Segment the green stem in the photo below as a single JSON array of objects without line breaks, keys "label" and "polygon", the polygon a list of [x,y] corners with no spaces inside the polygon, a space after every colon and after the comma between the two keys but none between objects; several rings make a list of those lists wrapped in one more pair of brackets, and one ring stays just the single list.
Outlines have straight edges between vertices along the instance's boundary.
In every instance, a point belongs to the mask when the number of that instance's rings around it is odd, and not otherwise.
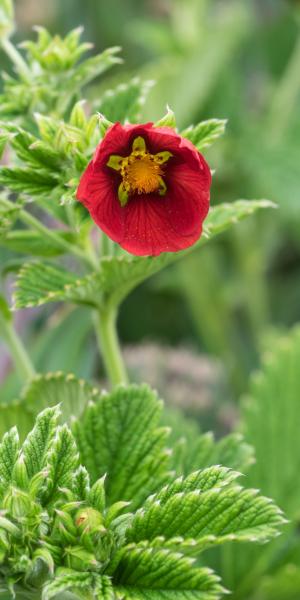
[{"label": "green stem", "polygon": [[16,48],[10,41],[9,39],[3,39],[1,42],[3,50],[4,50],[10,59],[16,67],[20,75],[28,82],[31,80],[31,73],[26,63],[21,55]]},{"label": "green stem", "polygon": [[106,372],[112,385],[124,384],[128,383],[128,379],[120,348],[116,327],[117,311],[109,307],[107,307],[95,313],[95,328],[100,351],[102,356]]},{"label": "green stem", "polygon": [[100,246],[100,250],[101,256],[102,257],[110,255],[110,240],[107,235],[103,232],[101,232]]},{"label": "green stem", "polygon": [[[19,217],[21,221],[30,227],[38,231],[45,237],[52,241],[55,245],[57,247],[61,248],[67,252],[76,256],[82,260],[86,263],[91,267],[95,268],[95,262],[92,258],[89,252],[85,252],[81,248],[74,245],[67,241],[56,233],[54,230],[47,227],[40,221],[31,214],[22,208],[19,213]],[[12,202],[8,200],[1,199],[1,204],[5,204],[8,208],[12,208],[14,206]]]},{"label": "green stem", "polygon": [[22,382],[27,381],[33,378],[35,374],[35,371],[27,352],[15,330],[13,324],[12,319],[6,319],[0,316],[0,330],[3,335],[3,338],[7,345],[14,362],[19,375],[19,377]]}]

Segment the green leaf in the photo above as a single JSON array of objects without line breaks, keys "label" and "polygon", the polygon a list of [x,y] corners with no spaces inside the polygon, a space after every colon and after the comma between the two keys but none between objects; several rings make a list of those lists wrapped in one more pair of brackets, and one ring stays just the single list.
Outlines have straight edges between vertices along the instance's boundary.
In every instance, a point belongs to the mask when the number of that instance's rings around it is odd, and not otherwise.
[{"label": "green leaf", "polygon": [[87,592],[91,586],[92,582],[92,577],[91,573],[84,573],[69,569],[64,568],[59,570],[58,573],[53,580],[49,582],[44,586],[42,596],[42,600],[50,600],[55,597],[61,592],[83,590]]},{"label": "green leaf", "polygon": [[167,111],[166,115],[155,123],[155,127],[170,127],[175,129],[176,127],[176,121],[174,112],[168,107],[167,106]]},{"label": "green leaf", "polygon": [[95,103],[95,109],[104,115],[107,119],[113,123],[119,121],[123,123],[127,121],[134,123],[141,121],[141,110],[147,95],[152,85],[152,81],[141,82],[139,78],[135,78],[126,84],[121,84],[114,89],[106,91],[99,102]]},{"label": "green leaf", "polygon": [[28,195],[39,196],[48,195],[58,184],[57,179],[50,175],[48,171],[44,169],[39,169],[16,167],[1,167],[0,172],[0,184],[14,192],[17,192]]},{"label": "green leaf", "polygon": [[72,416],[76,416],[80,417],[88,403],[99,396],[99,390],[88,383],[85,380],[76,378],[72,373],[67,374],[60,371],[58,372],[51,372],[44,375],[36,375],[25,387],[19,399],[9,403],[0,403],[0,435],[5,433],[12,425],[17,425],[20,436],[24,438],[35,425],[35,420],[39,412],[48,407],[52,407],[60,404],[61,417],[60,418],[62,422],[71,423]]},{"label": "green leaf", "polygon": [[275,206],[267,200],[253,201],[240,200],[231,204],[224,204],[212,209],[205,223],[205,230],[199,241],[190,249],[175,253],[165,253],[156,258],[150,257],[143,258],[130,256],[101,258],[99,271],[80,279],[71,273],[55,266],[42,263],[29,263],[20,271],[15,296],[15,308],[19,309],[29,307],[38,306],[51,301],[67,301],[99,307],[108,303],[113,307],[117,306],[137,286],[149,277],[157,273],[165,267],[184,257],[192,251],[201,247],[216,235],[226,230],[233,224],[249,216],[258,210]]},{"label": "green leaf", "polygon": [[12,475],[13,469],[17,459],[19,451],[19,438],[18,433],[16,427],[13,427],[9,432],[5,433],[0,445],[0,497],[6,491],[8,486],[12,479]]},{"label": "green leaf", "polygon": [[168,455],[164,447],[167,433],[166,429],[157,427],[162,406],[155,393],[146,386],[133,386],[125,387],[119,387],[110,394],[103,395],[94,403],[90,403],[82,417],[74,422],[73,432],[80,454],[80,461],[87,469],[93,482],[107,473],[106,488],[107,501],[110,505],[119,500],[130,501],[132,506],[137,506],[152,492],[157,490],[166,479],[167,474],[166,470]]},{"label": "green leaf", "polygon": [[5,196],[5,192],[2,196],[0,194],[0,235],[1,245],[5,241],[5,237],[8,231],[13,227],[15,223],[18,218],[19,213],[22,207],[23,202],[19,200],[13,203],[11,202],[8,209],[6,194]]},{"label": "green leaf", "polygon": [[89,492],[88,501],[90,505],[101,513],[103,513],[106,504],[105,497],[105,481],[106,475],[96,481]]},{"label": "green leaf", "polygon": [[[136,543],[145,540],[151,541],[162,536],[167,540],[181,536],[186,539],[196,540],[198,551],[215,544],[219,544],[229,541],[251,541],[264,542],[278,534],[278,526],[285,522],[279,509],[267,498],[258,495],[258,491],[245,489],[235,485],[219,487],[213,487],[213,478],[211,487],[202,492],[200,488],[192,491],[183,491],[174,494],[161,504],[154,495],[152,499],[148,499],[147,505],[137,511],[127,534],[128,541]],[[195,553],[195,541],[191,546]]]},{"label": "green leaf", "polygon": [[222,465],[243,473],[247,472],[254,461],[254,452],[252,447],[246,443],[242,435],[235,432],[228,435],[217,441],[214,439],[214,435],[210,432],[206,433],[201,432],[195,420],[189,419],[180,411],[173,409],[165,410],[162,422],[171,426],[170,442],[174,451],[170,457],[172,466],[177,473],[186,475],[200,468],[205,468],[214,465]]},{"label": "green leaf", "polygon": [[38,306],[47,302],[56,301],[67,297],[68,293],[68,286],[75,286],[77,281],[81,281],[74,275],[61,268],[53,265],[38,262],[36,263],[28,263],[19,271],[17,286],[17,290],[14,296],[15,308],[29,307]]},{"label": "green leaf", "polygon": [[120,51],[120,47],[113,47],[107,49],[103,52],[84,61],[74,68],[66,85],[67,89],[76,87],[77,88],[83,87],[103,73],[114,64],[118,64],[123,61],[115,55]]},{"label": "green leaf", "polygon": [[217,600],[224,591],[219,583],[219,579],[210,569],[194,567],[192,559],[186,557],[181,554],[162,549],[147,547],[138,548],[130,545],[122,551],[120,561],[113,575],[114,587],[118,598],[124,598],[130,600],[141,600],[145,598],[152,600],[163,600],[168,597],[177,600]]},{"label": "green leaf", "polygon": [[289,518],[297,518],[299,510],[300,483],[298,477],[300,465],[300,438],[299,434],[300,422],[299,404],[300,388],[299,372],[300,350],[300,327],[295,327],[290,333],[281,337],[273,342],[263,359],[261,370],[252,377],[249,393],[242,406],[242,429],[247,441],[252,444],[255,450],[256,461],[248,476],[252,485],[258,486],[267,494],[272,496],[286,512]]},{"label": "green leaf", "polygon": [[38,415],[34,428],[27,437],[22,447],[22,451],[27,472],[28,477],[30,479],[36,474],[40,472],[45,465],[45,458],[54,438],[58,422],[59,412],[58,407],[48,408]]},{"label": "green leaf", "polygon": [[90,481],[89,474],[84,466],[80,465],[73,475],[72,482],[72,489],[76,497],[79,501],[86,500],[90,491]]},{"label": "green leaf", "polygon": [[147,499],[144,506],[148,506],[154,502],[158,502],[162,506],[175,494],[190,492],[196,490],[204,492],[213,488],[221,488],[228,485],[241,475],[225,467],[213,466],[192,473],[184,479],[181,477],[175,480],[166,486],[156,494]]},{"label": "green leaf", "polygon": [[61,161],[62,157],[58,150],[53,147],[53,143],[46,143],[41,140],[22,128],[12,123],[3,122],[1,125],[5,131],[6,130],[10,140],[10,146],[15,150],[17,157],[25,163],[29,167],[33,167],[36,171],[37,168],[48,169],[55,171],[60,171],[62,167]]},{"label": "green leaf", "polygon": [[180,135],[190,140],[196,148],[200,151],[207,147],[211,146],[214,142],[217,139],[224,134],[227,120],[213,119],[209,119],[211,120],[204,121],[195,126],[191,126],[186,129],[182,131]]},{"label": "green leaf", "polygon": [[45,462],[46,462],[47,478],[44,490],[43,489],[42,501],[43,505],[53,503],[59,491],[59,488],[70,487],[72,483],[73,472],[78,466],[78,453],[74,439],[66,424],[56,429],[56,435],[50,449],[47,454]]}]

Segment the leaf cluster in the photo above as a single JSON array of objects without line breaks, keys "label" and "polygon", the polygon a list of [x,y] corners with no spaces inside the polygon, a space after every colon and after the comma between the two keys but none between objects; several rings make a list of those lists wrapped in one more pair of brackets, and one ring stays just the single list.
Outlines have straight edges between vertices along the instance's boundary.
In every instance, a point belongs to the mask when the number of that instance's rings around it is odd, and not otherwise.
[{"label": "leaf cluster", "polygon": [[32,113],[37,111],[43,114],[64,114],[73,103],[83,87],[100,75],[113,65],[121,61],[117,56],[119,48],[111,48],[97,55],[81,60],[91,47],[90,43],[81,43],[82,28],[73,29],[64,39],[57,35],[53,36],[45,29],[41,27],[36,27],[37,41],[25,41],[20,45],[25,49],[26,55],[22,60],[23,68],[17,66],[17,72],[16,76],[4,74],[4,89],[0,99],[0,118],[17,119],[30,123]]},{"label": "leaf cluster", "polygon": [[[15,426],[5,434],[0,445],[0,573],[2,589],[7,589],[7,598],[21,592],[29,597],[48,600],[70,590],[76,598],[163,598],[170,597],[215,600],[224,592],[218,578],[211,570],[195,564],[195,558],[208,548],[229,541],[264,541],[278,534],[278,527],[284,520],[281,513],[272,501],[259,495],[256,490],[246,490],[236,483],[238,473],[223,466],[207,466],[186,476],[177,477],[170,469],[170,450],[166,447],[168,430],[160,425],[162,403],[147,386],[120,387],[110,394],[102,394],[72,379],[64,381],[64,386],[80,389],[85,398],[85,409],[69,426],[61,421],[60,409],[56,406],[46,408],[36,417],[34,426],[21,443]],[[52,397],[54,383],[48,380]],[[35,391],[41,393],[40,378]],[[42,383],[46,395],[47,380]]]}]

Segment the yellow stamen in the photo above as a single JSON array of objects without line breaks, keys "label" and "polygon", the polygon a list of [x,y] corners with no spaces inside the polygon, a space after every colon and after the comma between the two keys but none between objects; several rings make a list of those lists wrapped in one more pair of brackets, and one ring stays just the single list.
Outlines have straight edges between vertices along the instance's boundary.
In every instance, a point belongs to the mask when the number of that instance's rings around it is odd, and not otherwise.
[{"label": "yellow stamen", "polygon": [[164,173],[162,165],[172,157],[171,153],[167,151],[157,153],[155,156],[147,151],[146,144],[143,138],[139,136],[133,142],[131,154],[127,157],[123,157],[115,155],[111,155],[106,165],[119,172],[122,178],[119,188],[118,194],[120,202],[122,206],[126,206],[129,194],[145,194],[157,192],[162,196],[166,194],[167,188],[163,178]]},{"label": "yellow stamen", "polygon": [[155,192],[159,189],[160,177],[163,173],[160,165],[156,163],[151,155],[146,153],[141,157],[134,157],[129,162],[124,175],[124,181],[128,183],[131,191],[139,194]]}]

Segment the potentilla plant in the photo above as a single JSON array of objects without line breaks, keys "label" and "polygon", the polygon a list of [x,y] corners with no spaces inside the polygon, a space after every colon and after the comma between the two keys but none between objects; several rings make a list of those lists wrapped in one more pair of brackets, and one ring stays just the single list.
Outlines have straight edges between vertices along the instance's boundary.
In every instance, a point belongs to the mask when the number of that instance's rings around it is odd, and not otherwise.
[{"label": "potentilla plant", "polygon": [[[21,253],[23,265],[18,273],[12,309],[3,296],[0,303],[0,327],[24,388],[18,401],[0,407],[2,438],[0,449],[0,589],[3,598],[44,600],[168,598],[214,600],[225,592],[216,574],[204,566],[203,550],[230,541],[264,542],[276,535],[285,518],[272,501],[236,484],[239,469],[244,470],[252,459],[251,449],[235,434],[216,444],[212,437],[199,436],[191,453],[160,424],[162,401],[146,386],[129,385],[116,330],[118,306],[139,283],[198,248],[241,219],[271,204],[265,201],[239,201],[209,209],[211,172],[201,152],[224,132],[225,122],[213,119],[179,132],[171,109],[158,123],[140,123],[140,110],[149,84],[134,79],[84,106],[81,94],[84,86],[118,60],[115,48],[83,61],[82,57],[89,45],[80,43],[80,30],[73,31],[63,39],[38,28],[36,42],[24,42],[25,58],[9,39],[13,29],[13,8],[9,0],[0,0],[2,46],[13,62],[15,74],[4,78],[0,107],[2,148],[6,160],[0,171],[0,246]],[[55,373],[37,374],[29,355],[13,327],[12,310],[43,305],[52,302],[64,302],[88,306],[93,314],[95,328],[111,392],[105,394],[72,374]]]}]

